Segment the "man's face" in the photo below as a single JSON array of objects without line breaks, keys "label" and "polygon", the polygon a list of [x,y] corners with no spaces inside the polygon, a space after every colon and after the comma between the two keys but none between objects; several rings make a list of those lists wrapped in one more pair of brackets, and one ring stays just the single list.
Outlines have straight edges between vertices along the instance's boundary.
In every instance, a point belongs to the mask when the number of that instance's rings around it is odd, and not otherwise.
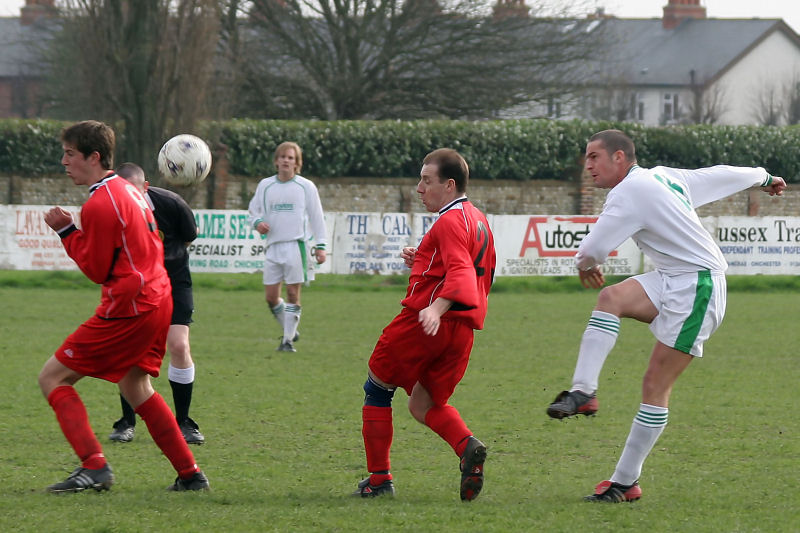
[{"label": "man's face", "polygon": [[96,151],[86,157],[73,145],[62,141],[63,155],[60,163],[66,168],[64,169],[75,185],[92,185],[94,182],[94,171],[93,160],[99,160],[99,155]]},{"label": "man's face", "polygon": [[595,186],[602,188],[611,188],[617,185],[624,176],[619,174],[627,169],[623,168],[625,165],[624,155],[620,150],[610,155],[607,151],[603,142],[598,140],[587,143],[585,158],[585,169],[592,177]]},{"label": "man's face", "polygon": [[455,189],[455,182],[451,178],[441,182],[438,169],[438,164],[424,164],[420,173],[421,178],[415,191],[419,194],[421,200],[429,212],[437,212],[454,198],[453,193]]},{"label": "man's face", "polygon": [[283,175],[294,175],[297,162],[296,156],[294,148],[289,147],[281,151],[276,158],[275,163],[279,173]]}]

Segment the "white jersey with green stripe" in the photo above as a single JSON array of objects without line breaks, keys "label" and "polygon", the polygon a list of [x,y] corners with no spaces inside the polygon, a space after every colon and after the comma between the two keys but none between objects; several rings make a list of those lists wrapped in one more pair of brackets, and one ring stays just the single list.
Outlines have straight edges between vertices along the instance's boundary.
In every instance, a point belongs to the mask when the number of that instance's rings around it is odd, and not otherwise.
[{"label": "white jersey with green stripe", "polygon": [[266,235],[266,247],[278,242],[301,241],[311,241],[319,248],[326,248],[327,237],[323,211],[317,187],[313,182],[297,174],[290,180],[283,182],[275,175],[261,180],[249,205],[249,222],[253,228],[263,221],[267,223],[270,228]]},{"label": "white jersey with green stripe", "polygon": [[660,272],[677,274],[706,270],[724,272],[728,266],[719,248],[701,222],[695,208],[754,186],[765,186],[772,178],[763,168],[736,167],[722,165],[692,170],[671,168],[660,166],[648,169],[634,165],[625,178],[609,192],[601,214],[591,231],[583,240],[576,255],[576,266],[583,271],[604,263],[609,254],[630,237]]}]

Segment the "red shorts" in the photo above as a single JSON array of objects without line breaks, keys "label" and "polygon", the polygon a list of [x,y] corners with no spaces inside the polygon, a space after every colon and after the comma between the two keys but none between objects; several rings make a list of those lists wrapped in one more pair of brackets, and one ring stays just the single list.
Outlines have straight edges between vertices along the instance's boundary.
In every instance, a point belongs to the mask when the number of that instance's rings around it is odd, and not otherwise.
[{"label": "red shorts", "polygon": [[69,336],[55,353],[57,360],[70,369],[83,375],[102,379],[116,383],[135,365],[154,377],[158,377],[165,352],[167,334],[171,320],[172,308],[171,296],[167,294],[159,307],[135,317],[114,319],[101,319],[96,316],[91,317]]},{"label": "red shorts", "polygon": [[435,405],[445,405],[466,371],[473,342],[473,329],[460,321],[443,319],[435,336],[425,335],[418,320],[418,312],[404,308],[401,312],[383,331],[369,360],[369,368],[376,377],[385,383],[402,387],[410,395],[415,384],[419,382],[430,394]]}]

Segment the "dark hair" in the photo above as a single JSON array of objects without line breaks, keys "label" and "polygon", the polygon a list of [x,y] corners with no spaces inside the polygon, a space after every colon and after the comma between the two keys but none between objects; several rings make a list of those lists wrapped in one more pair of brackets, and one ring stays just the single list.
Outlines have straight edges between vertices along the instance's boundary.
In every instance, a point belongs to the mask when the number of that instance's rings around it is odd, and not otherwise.
[{"label": "dark hair", "polygon": [[130,182],[139,189],[143,189],[146,179],[144,171],[139,165],[131,162],[125,162],[118,166],[116,170],[115,169],[116,174]]},{"label": "dark hair", "polygon": [[113,129],[105,123],[93,120],[89,120],[74,124],[63,129],[61,133],[61,141],[75,146],[83,155],[85,159],[94,152],[98,152],[100,159],[100,165],[105,169],[111,169],[113,164],[115,145],[115,135]]},{"label": "dark hair", "polygon": [[589,142],[600,141],[609,155],[619,151],[623,152],[628,162],[635,163],[636,161],[635,147],[633,141],[622,131],[614,129],[599,131],[590,137]]},{"label": "dark hair", "polygon": [[433,164],[437,165],[440,182],[449,179],[453,179],[455,183],[457,192],[465,193],[469,179],[469,168],[464,158],[455,150],[447,148],[441,148],[429,153],[423,160],[423,164]]}]

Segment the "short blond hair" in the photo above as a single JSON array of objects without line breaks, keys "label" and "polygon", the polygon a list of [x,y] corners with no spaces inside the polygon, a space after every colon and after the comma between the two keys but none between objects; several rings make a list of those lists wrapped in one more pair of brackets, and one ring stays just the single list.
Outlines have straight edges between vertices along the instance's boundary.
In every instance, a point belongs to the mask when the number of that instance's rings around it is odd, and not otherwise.
[{"label": "short blond hair", "polygon": [[302,157],[302,150],[298,144],[294,142],[287,141],[280,144],[275,150],[273,162],[277,165],[277,161],[279,156],[283,153],[290,148],[294,150],[296,159],[295,168],[295,173],[298,174],[301,172],[303,160]]}]

